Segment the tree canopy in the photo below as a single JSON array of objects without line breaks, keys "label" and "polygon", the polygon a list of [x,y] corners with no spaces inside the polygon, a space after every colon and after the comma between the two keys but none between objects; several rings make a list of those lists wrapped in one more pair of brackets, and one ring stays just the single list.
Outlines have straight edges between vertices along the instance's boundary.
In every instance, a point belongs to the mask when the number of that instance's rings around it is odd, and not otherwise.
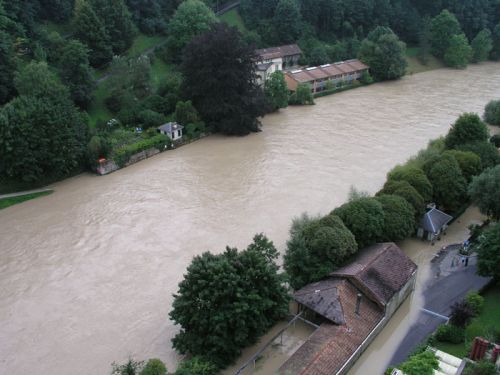
[{"label": "tree canopy", "polygon": [[415,231],[415,211],[411,205],[402,197],[395,195],[381,195],[376,198],[382,205],[384,213],[384,226],[381,237],[382,241],[388,241],[393,242],[402,240],[408,238]]},{"label": "tree canopy", "polygon": [[443,153],[443,155],[449,155],[453,157],[457,161],[463,175],[467,182],[470,182],[473,176],[480,174],[482,169],[481,166],[481,158],[475,153],[468,151],[452,150],[448,150]]},{"label": "tree canopy", "polygon": [[452,36],[448,47],[444,55],[444,61],[446,65],[455,68],[465,68],[468,64],[472,57],[473,51],[469,44],[465,34],[458,34]]},{"label": "tree canopy", "polygon": [[480,175],[473,178],[468,190],[469,194],[474,202],[484,214],[491,216],[497,220],[500,219],[500,165],[498,165],[493,168],[487,169]]},{"label": "tree canopy", "polygon": [[484,29],[479,32],[471,42],[472,54],[472,62],[479,62],[487,60],[493,47],[493,43],[490,30],[488,29]]},{"label": "tree canopy", "polygon": [[473,113],[464,113],[455,121],[445,138],[445,145],[448,149],[455,148],[460,145],[471,142],[477,141],[486,142],[489,137],[489,132],[486,126],[477,114]]},{"label": "tree canopy", "polygon": [[278,266],[274,263],[279,255],[272,242],[261,234],[255,236],[252,244],[242,251],[227,247],[225,252],[215,255],[207,252],[195,257],[188,268],[183,281],[180,282],[178,291],[174,296],[173,308],[169,315],[174,322],[180,325],[181,331],[173,338],[173,346],[181,353],[205,356],[219,366],[227,365],[238,356],[243,348],[253,343],[273,325],[288,313],[288,295],[283,283],[282,275],[278,275]]},{"label": "tree canopy", "polygon": [[433,194],[433,187],[423,170],[417,167],[405,165],[406,166],[397,166],[391,170],[388,174],[388,181],[392,180],[395,181],[406,181],[420,194],[424,201],[425,204],[431,202]]},{"label": "tree canopy", "polygon": [[459,23],[454,14],[445,9],[440,14],[433,18],[431,22],[430,33],[431,50],[434,55],[438,57],[443,57],[450,46],[453,36],[461,34],[461,28]]},{"label": "tree canopy", "polygon": [[265,86],[265,93],[267,100],[270,105],[272,110],[276,110],[280,108],[284,108],[288,106],[288,101],[289,97],[288,88],[285,80],[284,75],[281,71],[276,71],[271,74],[270,78],[266,81]]},{"label": "tree canopy", "polygon": [[414,210],[416,219],[419,219],[421,215],[425,212],[425,204],[423,199],[416,189],[407,182],[403,180],[399,181],[393,180],[388,180],[384,185],[383,189],[377,193],[377,197],[378,196],[386,194],[398,196],[403,198],[411,205]]},{"label": "tree canopy", "polygon": [[284,44],[288,44],[296,42],[301,32],[301,16],[299,4],[297,0],[279,0],[279,1],[274,12],[273,23],[280,43]]},{"label": "tree canopy", "polygon": [[496,223],[493,227],[485,231],[483,235],[479,238],[479,242],[476,248],[478,255],[478,274],[487,277],[493,277],[496,281],[500,280],[500,223]]},{"label": "tree canopy", "polygon": [[485,107],[484,116],[483,114],[484,121],[490,124],[495,125],[500,125],[500,100],[491,100]]}]

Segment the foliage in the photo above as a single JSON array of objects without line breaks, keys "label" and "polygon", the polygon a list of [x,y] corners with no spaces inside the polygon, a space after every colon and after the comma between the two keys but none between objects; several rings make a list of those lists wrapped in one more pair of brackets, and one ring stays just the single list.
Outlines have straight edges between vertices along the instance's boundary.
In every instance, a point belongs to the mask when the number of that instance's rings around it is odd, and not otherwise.
[{"label": "foliage", "polygon": [[474,203],[478,206],[482,213],[493,217],[493,218],[498,220],[500,217],[500,164],[492,168],[485,170],[481,175],[474,177],[469,187],[468,192]]},{"label": "foliage", "polygon": [[431,20],[427,15],[422,21],[422,29],[420,30],[418,48],[419,46],[418,53],[418,59],[423,65],[427,65],[429,62],[431,45],[430,44],[430,39],[431,31],[430,33],[431,25]]},{"label": "foliage", "polygon": [[14,55],[12,41],[8,34],[0,30],[0,105],[4,104],[12,98],[15,92],[15,88],[13,80],[16,65],[13,57]]},{"label": "foliage", "polygon": [[227,247],[225,252],[215,255],[207,252],[195,257],[187,270],[184,280],[180,282],[178,293],[174,295],[173,309],[169,315],[173,321],[182,328],[173,340],[173,346],[180,352],[206,356],[218,366],[226,365],[236,358],[244,347],[254,343],[265,332],[288,312],[288,296],[283,284],[282,276],[278,274],[278,266],[274,263],[278,256],[278,252],[271,241],[261,234],[255,236],[252,244],[243,251]]},{"label": "foliage", "polygon": [[165,31],[166,27],[166,23],[162,14],[161,1],[155,0],[126,0],[127,6],[131,13],[133,20],[140,30],[146,34],[151,35]]},{"label": "foliage", "polygon": [[493,46],[492,50],[490,54],[490,58],[495,61],[500,60],[500,21],[495,27],[493,30],[492,37]]},{"label": "foliage", "polygon": [[488,140],[489,134],[486,124],[482,122],[479,116],[475,113],[463,113],[452,126],[445,138],[445,142],[446,148],[451,149],[463,144],[476,141],[480,141],[483,142]]},{"label": "foliage", "polygon": [[0,110],[0,176],[30,182],[34,182],[47,176],[60,177],[66,176],[78,169],[83,161],[87,139],[87,130],[83,117],[70,100],[68,91],[49,69],[46,63],[30,63],[15,77],[16,86],[20,96],[10,102]]},{"label": "foliage", "polygon": [[422,169],[417,167],[409,166],[400,166],[398,165],[389,172],[387,178],[388,181],[405,181],[409,183],[422,197],[425,203],[431,202],[433,195],[433,187],[431,183]]},{"label": "foliage", "polygon": [[481,313],[484,303],[484,297],[482,297],[479,293],[474,291],[469,291],[471,292],[468,292],[465,298],[465,300],[472,309],[474,312],[475,316],[479,315]]},{"label": "foliage", "polygon": [[497,150],[493,144],[489,142],[479,141],[465,143],[456,148],[463,151],[469,151],[474,153],[481,158],[481,169],[483,170],[487,168],[493,167],[499,163],[500,163],[500,156]]},{"label": "foliage", "polygon": [[473,52],[472,57],[472,62],[479,62],[487,60],[491,51],[493,47],[493,43],[491,33],[488,29],[482,29],[471,42],[471,47]]},{"label": "foliage", "polygon": [[333,215],[329,215],[322,218],[312,219],[305,215],[300,218],[293,220],[290,232],[290,238],[287,242],[287,248],[284,258],[284,267],[289,277],[291,286],[296,290],[309,283],[317,281],[325,277],[350,256],[357,251],[357,245],[354,236],[347,228],[339,217]]},{"label": "foliage", "polygon": [[269,79],[265,82],[265,94],[268,102],[272,109],[272,110],[276,110],[280,108],[284,108],[288,106],[288,101],[289,97],[288,90],[284,75],[281,71],[276,71],[271,74]]},{"label": "foliage", "polygon": [[464,369],[463,375],[497,375],[499,371],[497,371],[494,363],[486,359],[484,359],[475,364],[471,364]]},{"label": "foliage", "polygon": [[384,213],[384,226],[381,238],[384,241],[396,242],[407,238],[414,232],[415,226],[415,211],[411,205],[403,198],[396,195],[381,195],[376,198],[382,205]]},{"label": "foliage", "polygon": [[378,27],[372,31],[362,43],[359,53],[359,59],[370,66],[370,70],[375,80],[380,81],[384,80],[397,79],[404,75],[407,64],[404,57],[406,46],[390,29],[383,27]]},{"label": "foliage", "polygon": [[484,121],[490,124],[495,125],[500,125],[500,100],[491,100],[485,107],[484,116],[483,114]]},{"label": "foliage", "polygon": [[194,357],[188,360],[182,361],[179,367],[175,373],[175,375],[217,375],[219,372],[216,366],[210,362],[200,357]]},{"label": "foliage", "polygon": [[297,0],[279,0],[279,1],[274,12],[273,23],[278,39],[281,44],[288,44],[296,42],[301,32],[301,17],[300,8]]},{"label": "foliage", "polygon": [[120,365],[114,362],[112,365],[112,375],[139,375],[139,374],[142,369],[144,365],[144,362],[140,361],[136,361],[131,358],[130,357],[126,364]]},{"label": "foliage", "polygon": [[199,122],[200,118],[197,110],[193,106],[191,101],[181,101],[177,102],[174,116],[176,121],[181,125],[185,125]]},{"label": "foliage", "polygon": [[497,224],[485,231],[484,235],[479,237],[479,243],[476,249],[478,253],[478,274],[482,276],[488,276],[493,277],[496,281],[500,280],[500,223]]},{"label": "foliage", "polygon": [[463,343],[465,339],[465,329],[449,324],[443,324],[445,325],[440,325],[436,331],[435,336],[438,341],[443,342],[447,342],[455,344]]},{"label": "foliage", "polygon": [[451,306],[450,323],[455,326],[461,328],[465,328],[470,322],[474,316],[474,312],[470,305],[465,300],[461,300],[463,301],[456,302]]},{"label": "foliage", "polygon": [[374,198],[370,198],[366,197],[346,203],[334,210],[332,214],[340,217],[346,226],[353,234],[360,249],[373,244],[380,240],[383,234],[384,226],[384,213],[382,204]]},{"label": "foliage", "polygon": [[447,66],[455,68],[466,68],[473,54],[473,50],[469,45],[467,38],[464,34],[452,35],[448,48],[447,48],[445,52],[444,57],[444,61]]},{"label": "foliage", "polygon": [[191,42],[195,37],[203,34],[210,30],[211,26],[218,21],[213,12],[200,0],[186,0],[180,4],[172,18],[169,20],[168,29],[167,47],[172,61],[180,62],[181,58],[181,54],[185,46]]},{"label": "foliage", "polygon": [[255,69],[253,48],[242,41],[241,35],[236,28],[232,28],[223,23],[214,25],[210,31],[195,38],[184,51],[183,63],[181,69],[184,76],[182,87],[185,97],[189,98],[207,124],[222,133],[230,135],[245,135],[259,130],[260,123],[257,118],[265,113],[265,98],[261,90],[254,81]]},{"label": "foliage", "polygon": [[109,143],[106,138],[96,135],[94,135],[90,140],[87,146],[87,155],[90,165],[95,165],[98,159],[102,157],[107,157],[111,151]]},{"label": "foliage", "polygon": [[496,148],[500,148],[500,134],[494,134],[490,139],[490,143],[492,143]]},{"label": "foliage", "polygon": [[156,112],[152,110],[147,109],[139,112],[137,118],[138,123],[134,124],[141,127],[144,129],[148,129],[158,127],[166,122],[166,118],[163,114]]},{"label": "foliage", "polygon": [[481,158],[475,153],[468,151],[452,150],[448,150],[443,153],[443,156],[449,155],[453,157],[457,161],[463,176],[467,182],[470,182],[473,176],[480,174],[482,170],[481,167]]},{"label": "foliage", "polygon": [[419,219],[421,215],[425,212],[425,205],[424,201],[422,197],[414,187],[410,185],[407,181],[388,180],[384,185],[383,189],[377,193],[377,196],[384,194],[389,194],[393,195],[398,196],[405,199],[413,208],[415,213],[415,218]]},{"label": "foliage", "polygon": [[140,141],[131,144],[127,144],[117,148],[113,149],[112,157],[115,162],[121,167],[122,167],[129,161],[131,156],[137,153],[151,148],[155,148],[162,152],[171,142],[171,141],[167,136],[162,134],[158,134],[150,138],[140,140]]},{"label": "foliage", "polygon": [[430,34],[431,50],[434,55],[443,58],[450,46],[453,36],[461,34],[460,24],[454,15],[447,10],[443,10],[441,13],[432,19],[430,29]]},{"label": "foliage", "polygon": [[408,375],[433,375],[435,370],[439,368],[439,363],[435,355],[430,351],[424,351],[424,352],[411,356],[408,360],[399,366],[399,369]]},{"label": "foliage", "polygon": [[307,105],[311,105],[315,104],[314,102],[314,98],[311,90],[312,90],[310,85],[306,83],[302,83],[304,84],[298,84],[295,92],[291,95],[290,96],[289,100],[290,104]]}]

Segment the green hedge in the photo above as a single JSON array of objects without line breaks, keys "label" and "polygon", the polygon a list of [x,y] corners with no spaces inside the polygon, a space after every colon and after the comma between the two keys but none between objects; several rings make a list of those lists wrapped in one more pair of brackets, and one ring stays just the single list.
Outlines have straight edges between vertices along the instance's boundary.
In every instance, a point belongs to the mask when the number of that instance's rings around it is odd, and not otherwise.
[{"label": "green hedge", "polygon": [[449,324],[439,326],[435,334],[436,339],[441,342],[447,342],[455,344],[463,343],[465,340],[465,330],[461,328]]},{"label": "green hedge", "polygon": [[158,134],[150,138],[144,139],[134,143],[127,145],[121,147],[114,151],[113,155],[113,159],[117,164],[118,166],[122,167],[130,160],[131,156],[142,151],[152,148],[155,148],[162,152],[171,142],[170,138],[167,136],[162,134]]}]

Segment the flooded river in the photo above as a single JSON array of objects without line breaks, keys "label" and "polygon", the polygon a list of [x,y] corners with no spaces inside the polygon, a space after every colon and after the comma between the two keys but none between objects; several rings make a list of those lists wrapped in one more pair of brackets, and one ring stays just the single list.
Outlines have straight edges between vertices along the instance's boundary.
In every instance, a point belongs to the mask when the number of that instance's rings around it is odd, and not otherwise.
[{"label": "flooded river", "polygon": [[291,218],[303,212],[326,213],[345,200],[351,185],[373,193],[383,184],[387,171],[426,145],[428,140],[446,133],[451,122],[463,111],[480,111],[488,100],[500,97],[500,64],[487,63],[471,67],[465,71],[439,70],[406,77],[400,81],[378,84],[319,99],[316,106],[290,108],[264,118],[263,132],[242,138],[210,137],[180,149],[162,154],[105,177],[81,175],[55,185],[55,194],[0,211],[0,374],[18,375],[45,374],[108,374],[112,361],[124,361],[130,355],[140,358],[160,357],[173,371],[179,359],[169,342],[178,330],[168,318],[173,293],[193,255],[206,251],[221,252],[226,244],[244,248],[256,232],[265,232],[283,251]]}]

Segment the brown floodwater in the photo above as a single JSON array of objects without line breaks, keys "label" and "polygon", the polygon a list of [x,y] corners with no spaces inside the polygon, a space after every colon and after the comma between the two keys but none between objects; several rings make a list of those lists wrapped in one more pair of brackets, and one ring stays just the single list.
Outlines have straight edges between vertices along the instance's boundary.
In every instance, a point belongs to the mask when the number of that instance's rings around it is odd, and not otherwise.
[{"label": "brown floodwater", "polygon": [[406,77],[399,81],[377,84],[319,99],[316,106],[290,108],[264,118],[263,132],[240,138],[213,136],[174,151],[167,152],[104,177],[84,174],[56,184],[54,194],[5,209],[0,211],[0,373],[20,375],[43,374],[107,374],[113,361],[124,361],[130,355],[140,358],[160,357],[172,371],[180,359],[169,342],[179,329],[168,319],[173,293],[193,255],[206,251],[221,252],[226,245],[245,247],[256,232],[265,232],[283,252],[291,219],[303,212],[326,213],[346,200],[350,186],[373,193],[383,184],[387,171],[425,146],[430,139],[446,133],[451,122],[463,111],[480,112],[488,100],[500,97],[500,64],[486,63],[460,71],[443,69]]}]

